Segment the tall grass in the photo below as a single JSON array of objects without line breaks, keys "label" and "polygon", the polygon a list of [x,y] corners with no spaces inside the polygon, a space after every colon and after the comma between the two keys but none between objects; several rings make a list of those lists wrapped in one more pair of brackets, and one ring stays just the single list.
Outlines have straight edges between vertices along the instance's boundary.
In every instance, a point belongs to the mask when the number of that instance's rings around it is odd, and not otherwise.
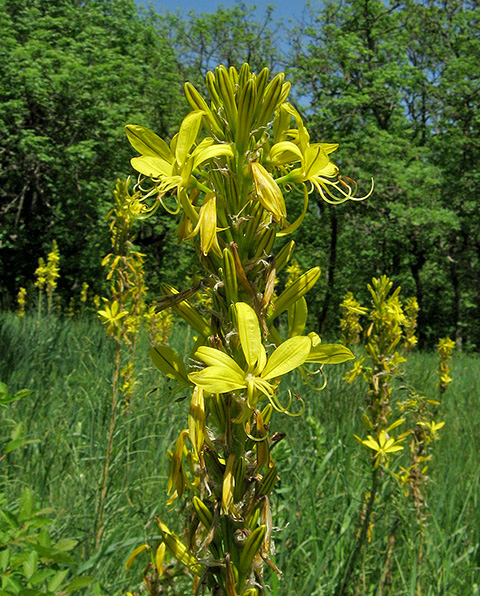
[{"label": "tall grass", "polygon": [[[54,507],[57,512],[56,528],[59,534],[80,540],[77,557],[87,572],[99,578],[104,594],[124,594],[127,587],[138,584],[146,559],[136,561],[129,573],[124,570],[124,562],[135,546],[158,535],[151,517],[164,506],[168,463],[165,453],[177,436],[188,406],[179,392],[172,397],[168,386],[149,362],[146,338],[142,338],[138,349],[137,383],[131,405],[117,426],[112,467],[106,500],[105,531],[99,548],[95,548],[94,526],[102,465],[105,455],[110,413],[114,347],[96,320],[61,320],[53,317],[20,319],[4,312],[0,320],[0,378],[12,391],[28,387],[34,392],[1,414],[4,438],[13,426],[10,420],[23,421],[26,437],[39,440],[7,455],[0,463],[1,490],[11,500],[18,499],[23,486],[31,486],[41,504]],[[275,448],[281,478],[273,497],[276,552],[275,563],[284,573],[280,580],[272,572],[269,582],[273,596],[292,594],[299,596],[331,595],[354,542],[358,526],[358,514],[368,483],[366,459],[352,435],[360,432],[360,414],[364,397],[359,386],[351,386],[340,380],[348,366],[327,367],[328,385],[319,393],[294,381],[294,390],[305,398],[307,413],[300,419],[279,416],[277,423],[287,435]],[[480,537],[479,492],[480,477],[480,358],[456,353],[453,365],[453,381],[443,399],[437,419],[447,422],[434,449],[428,492],[429,512],[421,561],[418,565],[419,535],[414,514],[398,489],[382,496],[372,529],[371,540],[355,580],[355,594],[378,596],[389,594],[412,596],[469,596],[480,592]],[[409,358],[407,374],[396,390],[400,396],[409,384],[430,397],[437,397],[436,354],[414,353]],[[187,334],[180,326],[171,334],[174,347],[183,354]],[[399,526],[393,534],[392,520]]]}]

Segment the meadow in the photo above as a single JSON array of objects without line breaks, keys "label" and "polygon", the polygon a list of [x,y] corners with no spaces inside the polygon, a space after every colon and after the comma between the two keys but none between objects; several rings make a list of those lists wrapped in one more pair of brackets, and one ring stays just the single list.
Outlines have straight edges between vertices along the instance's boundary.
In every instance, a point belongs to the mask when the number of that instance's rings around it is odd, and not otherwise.
[{"label": "meadow", "polygon": [[[158,512],[174,527],[178,521],[175,509],[166,512],[167,455],[186,420],[189,405],[182,392],[173,392],[148,358],[148,339],[142,336],[136,350],[136,384],[130,405],[119,414],[115,430],[112,460],[105,503],[104,532],[97,540],[99,489],[111,418],[112,380],[114,369],[114,344],[94,316],[75,319],[28,315],[22,318],[5,312],[0,315],[0,379],[13,392],[26,388],[33,392],[1,410],[3,446],[22,422],[21,436],[30,441],[0,460],[0,491],[11,505],[17,502],[24,487],[31,487],[40,506],[55,508],[54,534],[78,540],[74,553],[79,573],[86,573],[97,579],[96,594],[121,595],[139,585],[148,557],[139,555],[128,572],[124,565],[131,551],[145,542],[161,539],[153,517]],[[274,490],[272,501],[276,564],[284,573],[280,579],[272,572],[268,582],[272,595],[332,596],[357,535],[359,513],[368,485],[368,455],[352,436],[362,433],[361,416],[365,396],[362,384],[348,384],[341,378],[352,366],[348,363],[325,367],[328,383],[323,392],[313,391],[292,374],[291,388],[304,397],[307,413],[298,420],[276,414],[275,427],[286,434],[274,449],[281,479]],[[385,483],[355,581],[355,595],[470,596],[480,593],[480,518],[479,514],[480,450],[480,355],[455,353],[453,360],[453,381],[442,399],[436,419],[446,421],[432,452],[427,489],[428,516],[421,532],[412,507],[395,482]],[[395,388],[396,400],[411,388],[432,398],[437,398],[437,353],[413,352]],[[170,334],[170,343],[183,357],[192,341],[185,327],[178,322]]]}]

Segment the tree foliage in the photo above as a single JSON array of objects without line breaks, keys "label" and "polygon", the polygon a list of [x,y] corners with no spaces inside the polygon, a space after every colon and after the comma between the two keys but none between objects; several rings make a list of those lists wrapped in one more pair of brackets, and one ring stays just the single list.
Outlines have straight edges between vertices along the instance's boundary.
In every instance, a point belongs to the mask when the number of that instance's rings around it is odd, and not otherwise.
[{"label": "tree foliage", "polygon": [[72,287],[81,275],[88,279],[99,276],[98,255],[105,250],[108,237],[103,221],[116,177],[128,171],[128,151],[124,147],[124,125],[131,117],[167,132],[178,111],[180,86],[177,82],[175,63],[172,52],[155,32],[151,21],[139,18],[133,0],[62,0],[58,2],[1,0],[0,15],[3,40],[0,56],[1,147],[0,208],[3,224],[0,232],[2,276],[6,290],[11,294],[19,280],[30,276],[43,247],[56,237],[65,260],[63,266],[67,281]]},{"label": "tree foliage", "polygon": [[[433,343],[439,335],[452,335],[472,348],[480,344],[480,270],[479,209],[475,191],[479,181],[479,143],[480,9],[474,0],[350,0],[308,5],[300,25],[273,23],[273,7],[258,9],[240,2],[212,13],[139,12],[132,0],[61,0],[57,2],[0,0],[0,20],[3,33],[0,55],[0,271],[4,280],[3,299],[12,298],[31,279],[38,259],[57,238],[62,256],[61,292],[68,295],[85,280],[94,285],[102,278],[99,263],[109,239],[104,222],[116,178],[128,175],[130,154],[124,142],[124,125],[132,121],[153,128],[165,138],[186,113],[179,82],[187,79],[201,88],[205,72],[220,63],[238,67],[246,60],[258,71],[267,64],[273,71],[289,63],[293,93],[316,141],[338,139],[340,162],[368,192],[370,177],[375,179],[375,193],[369,200],[335,210],[311,200],[296,254],[304,268],[320,262],[324,273],[313,306],[320,327],[336,327],[339,305],[348,290],[361,296],[371,276],[385,274],[417,298],[420,307],[419,330],[421,343]],[[188,253],[180,263],[170,223],[163,217],[157,223],[144,225],[136,241],[151,258],[151,286],[155,287],[167,270],[174,270],[180,279],[189,271]]]}]

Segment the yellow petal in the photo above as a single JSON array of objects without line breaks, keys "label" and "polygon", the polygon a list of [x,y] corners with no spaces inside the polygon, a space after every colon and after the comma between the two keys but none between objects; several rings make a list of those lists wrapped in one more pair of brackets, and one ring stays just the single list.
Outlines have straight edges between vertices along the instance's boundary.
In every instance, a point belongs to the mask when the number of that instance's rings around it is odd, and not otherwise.
[{"label": "yellow petal", "polygon": [[192,383],[202,388],[209,393],[225,393],[247,387],[243,375],[239,375],[231,368],[220,366],[210,366],[198,372],[190,373],[188,377]]},{"label": "yellow petal", "polygon": [[305,171],[307,180],[311,175],[315,175],[322,171],[330,162],[328,155],[320,144],[313,144],[308,147],[305,152]]},{"label": "yellow petal", "polygon": [[254,310],[247,304],[239,301],[236,305],[239,335],[242,348],[248,368],[248,373],[257,370],[262,371],[267,361],[265,349],[262,343],[261,333],[257,315]]},{"label": "yellow petal", "polygon": [[270,357],[266,366],[261,375],[261,379],[268,380],[281,376],[289,372],[304,363],[310,351],[311,345],[310,337],[299,336],[288,339],[279,346],[275,350]]},{"label": "yellow petal", "polygon": [[261,164],[255,162],[250,164],[251,171],[254,179],[258,199],[264,208],[280,219],[285,218],[286,216],[286,209],[282,191],[273,178]]},{"label": "yellow petal", "polygon": [[136,125],[127,125],[126,130],[127,138],[136,151],[142,155],[157,156],[170,163],[173,163],[173,156],[167,143],[157,135],[145,127]]},{"label": "yellow petal", "polygon": [[184,164],[188,154],[196,140],[200,129],[202,119],[204,112],[198,110],[194,110],[185,117],[181,124],[175,146],[175,156],[180,168]]},{"label": "yellow petal", "polygon": [[140,157],[131,158],[131,164],[134,169],[144,175],[153,178],[170,177],[172,174],[172,166],[166,161],[159,157],[145,155]]},{"label": "yellow petal", "polygon": [[207,346],[200,346],[195,353],[194,357],[199,359],[209,366],[222,366],[230,368],[233,370],[239,375],[243,376],[243,371],[235,361],[235,360],[220,350]]},{"label": "yellow petal", "polygon": [[231,146],[228,144],[215,144],[217,145],[206,146],[201,149],[202,150],[196,151],[200,148],[200,144],[196,149],[193,154],[193,170],[199,166],[206,161],[213,158],[224,156],[233,157],[233,152]]},{"label": "yellow petal", "polygon": [[203,204],[200,210],[198,224],[200,227],[200,244],[202,252],[205,256],[209,253],[216,239],[217,223],[216,198],[213,193],[206,196]]},{"label": "yellow petal", "polygon": [[355,358],[352,352],[344,346],[340,344],[322,344],[312,348],[305,362],[332,364],[338,364]]}]

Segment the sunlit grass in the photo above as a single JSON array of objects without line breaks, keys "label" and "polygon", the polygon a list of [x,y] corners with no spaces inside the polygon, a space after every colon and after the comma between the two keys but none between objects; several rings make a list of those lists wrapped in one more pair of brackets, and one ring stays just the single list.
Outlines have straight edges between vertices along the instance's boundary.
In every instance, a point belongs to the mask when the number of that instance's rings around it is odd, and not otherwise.
[{"label": "sunlit grass", "polygon": [[[148,359],[146,339],[141,340],[137,353],[137,382],[130,410],[121,416],[116,432],[114,455],[106,506],[106,531],[99,550],[94,550],[94,529],[100,474],[105,451],[110,414],[114,348],[98,322],[92,319],[72,320],[22,318],[4,312],[0,320],[0,379],[13,390],[30,387],[33,393],[2,412],[3,434],[11,432],[13,420],[23,422],[25,437],[39,440],[7,456],[0,464],[1,491],[11,500],[17,499],[23,486],[31,486],[42,505],[56,508],[56,530],[60,535],[81,541],[76,555],[86,571],[100,579],[106,594],[124,595],[126,588],[138,584],[147,558],[134,563],[130,572],[124,570],[125,560],[135,546],[158,535],[152,516],[164,507],[168,466],[166,449],[171,447],[186,417],[187,401],[181,401],[182,392],[173,396]],[[364,397],[360,385],[348,385],[340,379],[349,366],[326,367],[328,384],[320,393],[293,381],[293,387],[306,401],[306,414],[298,419],[277,415],[271,426],[287,434],[274,450],[281,477],[272,497],[276,548],[275,564],[284,572],[280,580],[272,573],[268,581],[273,595],[331,596],[356,535],[359,509],[368,483],[364,456],[352,434],[361,432],[360,415]],[[456,353],[453,363],[453,380],[439,409],[438,419],[446,422],[429,468],[428,517],[421,561],[418,565],[419,534],[414,515],[397,490],[383,496],[372,531],[372,537],[356,581],[356,594],[378,596],[393,521],[400,520],[388,568],[389,578],[382,594],[417,596],[418,585],[423,596],[468,596],[479,593],[480,539],[479,493],[480,477],[480,357]],[[438,396],[436,368],[438,363],[435,353],[413,353],[397,390],[400,394],[408,384],[430,397]],[[177,327],[171,336],[174,347],[183,355],[187,332]],[[386,507],[397,514],[386,516]]]}]

